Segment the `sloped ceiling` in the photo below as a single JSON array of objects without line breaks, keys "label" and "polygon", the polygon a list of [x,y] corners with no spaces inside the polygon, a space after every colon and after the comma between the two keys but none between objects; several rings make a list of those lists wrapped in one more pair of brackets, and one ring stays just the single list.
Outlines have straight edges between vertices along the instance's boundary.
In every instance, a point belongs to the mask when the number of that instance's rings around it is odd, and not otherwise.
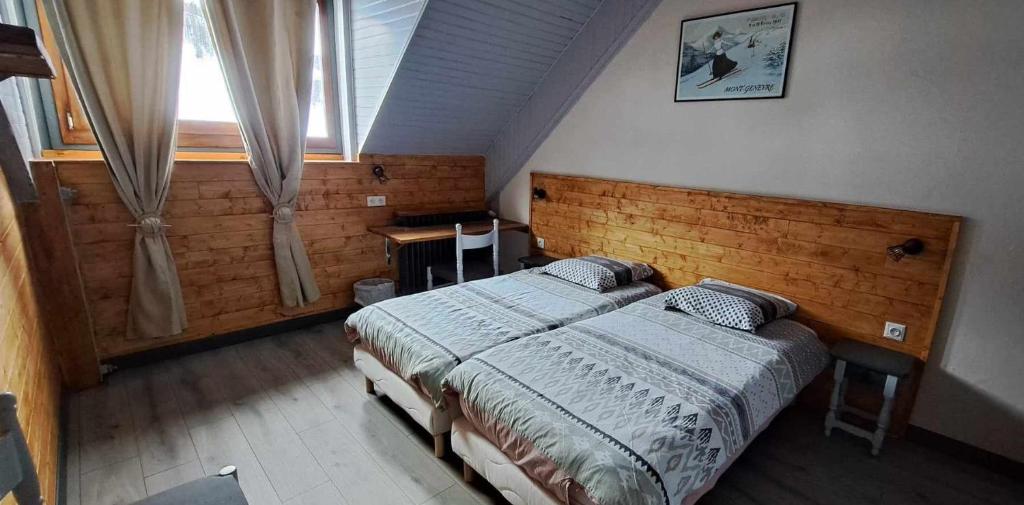
[{"label": "sloped ceiling", "polygon": [[416,25],[426,0],[351,0],[352,66],[357,142],[362,143],[366,137],[384,94]]},{"label": "sloped ceiling", "polygon": [[601,4],[603,0],[429,0],[383,99],[361,148],[361,152],[399,154],[484,154],[502,129],[528,100],[549,71]]}]

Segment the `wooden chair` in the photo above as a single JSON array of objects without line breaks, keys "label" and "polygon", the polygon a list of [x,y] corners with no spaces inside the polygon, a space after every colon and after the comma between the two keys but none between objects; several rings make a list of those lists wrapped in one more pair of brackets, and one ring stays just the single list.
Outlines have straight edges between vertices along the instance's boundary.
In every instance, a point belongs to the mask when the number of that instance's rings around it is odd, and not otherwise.
[{"label": "wooden chair", "polygon": [[[499,220],[494,218],[492,231],[482,235],[463,235],[461,224],[456,224],[456,261],[427,266],[427,290],[442,286],[435,286],[435,279],[442,281],[443,285],[458,284],[468,281],[477,280],[499,275]],[[492,247],[492,253],[491,262],[476,260],[464,261],[464,251]]]},{"label": "wooden chair", "polygon": [[[21,505],[43,505],[44,501],[41,491],[37,473],[16,414],[16,398],[11,392],[0,393],[0,500],[12,491],[16,504]],[[151,496],[135,503],[135,505],[248,505],[237,480],[237,473],[234,466],[222,468],[218,475],[192,481]]]}]

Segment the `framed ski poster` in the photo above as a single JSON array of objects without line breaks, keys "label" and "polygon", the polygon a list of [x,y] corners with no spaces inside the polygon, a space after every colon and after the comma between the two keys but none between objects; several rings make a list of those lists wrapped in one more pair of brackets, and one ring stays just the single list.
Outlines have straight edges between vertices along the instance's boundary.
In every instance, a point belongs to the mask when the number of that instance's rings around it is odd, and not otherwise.
[{"label": "framed ski poster", "polygon": [[784,95],[793,28],[796,12],[796,2],[781,5],[716,15],[682,21],[681,26],[675,97],[675,102],[742,99],[780,98]]}]

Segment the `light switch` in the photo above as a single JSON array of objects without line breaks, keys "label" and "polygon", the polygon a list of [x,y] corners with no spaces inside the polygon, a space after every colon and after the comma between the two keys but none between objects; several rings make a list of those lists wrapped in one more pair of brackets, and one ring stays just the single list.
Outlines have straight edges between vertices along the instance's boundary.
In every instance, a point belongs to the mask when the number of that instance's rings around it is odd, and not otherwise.
[{"label": "light switch", "polygon": [[883,337],[889,339],[901,342],[905,341],[906,331],[906,326],[902,324],[891,322],[886,322],[883,334]]},{"label": "light switch", "polygon": [[386,206],[386,196],[367,196],[367,207],[379,207]]}]

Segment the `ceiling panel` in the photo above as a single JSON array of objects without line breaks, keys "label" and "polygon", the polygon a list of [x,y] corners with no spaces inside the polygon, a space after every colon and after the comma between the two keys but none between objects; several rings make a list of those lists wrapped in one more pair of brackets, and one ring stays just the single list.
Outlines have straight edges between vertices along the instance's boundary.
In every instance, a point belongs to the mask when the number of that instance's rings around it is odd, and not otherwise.
[{"label": "ceiling panel", "polygon": [[[407,46],[362,145],[362,152],[405,154],[484,154],[497,135],[529,98],[552,66],[601,4],[600,0],[429,0]],[[360,126],[373,114],[360,103]],[[379,76],[373,82],[379,87]]]}]

